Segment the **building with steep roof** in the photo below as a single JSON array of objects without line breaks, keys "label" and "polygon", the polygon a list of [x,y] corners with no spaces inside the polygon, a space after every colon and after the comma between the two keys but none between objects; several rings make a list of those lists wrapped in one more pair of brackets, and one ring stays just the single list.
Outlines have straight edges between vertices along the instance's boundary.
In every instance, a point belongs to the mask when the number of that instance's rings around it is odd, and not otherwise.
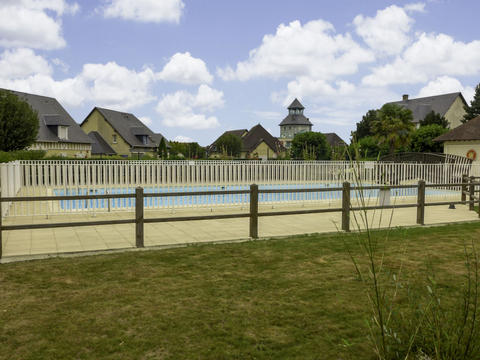
[{"label": "building with steep roof", "polygon": [[446,118],[449,123],[450,130],[462,125],[461,121],[465,114],[464,106],[467,104],[463,96],[459,91],[454,93],[451,93],[433,96],[411,99],[410,100],[407,94],[403,95],[402,101],[391,102],[391,104],[399,105],[412,111],[413,121],[419,128],[419,122],[424,119],[427,114],[433,111]]},{"label": "building with steep roof", "polygon": [[32,150],[42,150],[46,151],[46,156],[56,156],[85,158],[90,156],[92,140],[87,136],[76,122],[55,98],[33,94],[4,89],[14,94],[27,103],[38,113],[39,128],[36,142],[29,148]]},{"label": "building with steep roof", "polygon": [[220,155],[220,149],[217,148],[216,144],[219,139],[226,134],[231,134],[240,138],[242,143],[241,154],[241,158],[248,159],[276,159],[284,153],[285,149],[279,140],[270,134],[264,127],[259,124],[257,124],[249,130],[245,129],[231,130],[225,132],[210,145],[208,149],[212,157],[216,157]]},{"label": "building with steep roof", "polygon": [[151,130],[133,114],[97,107],[95,107],[88,115],[80,125],[83,130],[89,133],[93,131],[100,135],[107,144],[119,155],[124,157],[133,156],[141,156],[145,154],[156,156],[159,143],[163,135],[155,133]]},{"label": "building with steep roof", "polygon": [[279,139],[283,146],[288,149],[291,147],[291,143],[295,135],[299,133],[311,131],[313,125],[308,118],[304,116],[304,107],[296,97],[295,99],[288,108],[288,114],[282,121],[279,125],[280,127],[280,137]]},{"label": "building with steep roof", "polygon": [[480,162],[480,116],[479,116],[465,123],[434,139],[435,141],[444,143],[444,153],[447,154],[466,157],[474,161]]},{"label": "building with steep roof", "polygon": [[323,133],[323,135],[325,135],[327,142],[332,148],[345,147],[346,145],[346,143],[335,133]]},{"label": "building with steep roof", "polygon": [[248,131],[249,132],[242,137],[242,158],[276,159],[284,153],[285,149],[281,142],[270,134],[265,128],[259,124],[257,124]]}]

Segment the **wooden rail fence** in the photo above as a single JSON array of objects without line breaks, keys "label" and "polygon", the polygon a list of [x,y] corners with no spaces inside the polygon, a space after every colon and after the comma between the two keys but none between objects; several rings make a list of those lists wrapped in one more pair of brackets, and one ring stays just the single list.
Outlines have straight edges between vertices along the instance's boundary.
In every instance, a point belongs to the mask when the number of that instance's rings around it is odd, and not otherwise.
[{"label": "wooden rail fence", "polygon": [[[137,187],[134,194],[109,194],[87,195],[49,196],[21,197],[0,197],[0,203],[7,202],[49,201],[68,200],[113,199],[135,198],[135,216],[131,219],[91,221],[52,223],[11,225],[3,225],[0,215],[0,259],[2,255],[2,232],[7,231],[86,226],[114,225],[121,224],[135,224],[135,244],[138,249],[144,247],[144,225],[150,223],[242,218],[249,217],[249,234],[252,239],[258,239],[258,217],[277,216],[337,212],[342,212],[342,218],[341,230],[350,232],[350,211],[382,209],[409,208],[417,207],[416,223],[423,226],[425,222],[425,207],[442,205],[469,204],[470,210],[474,209],[475,202],[480,206],[480,196],[474,195],[480,192],[475,186],[480,186],[480,182],[475,182],[479,177],[464,177],[462,183],[452,183],[426,184],[424,180],[420,180],[417,185],[397,185],[353,186],[346,180],[341,187],[330,188],[282,189],[259,189],[257,184],[252,184],[248,190],[200,191],[177,193],[144,193],[143,187]],[[250,213],[242,213],[176,217],[144,218],[144,199],[150,197],[192,196],[213,195],[222,195],[226,194],[250,194]],[[276,193],[325,192],[342,191],[342,206],[338,208],[330,208],[267,212],[258,212],[259,193]],[[362,192],[366,190],[397,189],[418,188],[417,203],[390,205],[361,206],[353,207],[351,200],[351,191]],[[461,187],[461,199],[457,201],[425,202],[425,191],[427,187]]]}]

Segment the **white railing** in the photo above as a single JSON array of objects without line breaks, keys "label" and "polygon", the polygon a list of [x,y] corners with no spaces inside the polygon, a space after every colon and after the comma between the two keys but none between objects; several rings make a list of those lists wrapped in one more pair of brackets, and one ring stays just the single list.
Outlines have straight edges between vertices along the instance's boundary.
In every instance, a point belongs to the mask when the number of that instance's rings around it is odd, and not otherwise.
[{"label": "white railing", "polygon": [[[0,197],[13,197],[17,195],[20,190],[22,185],[21,171],[21,167],[19,161],[12,162],[0,164]],[[11,203],[0,203],[0,216],[6,216],[10,207]]]},{"label": "white railing", "polygon": [[459,182],[463,174],[480,174],[480,165],[459,164],[426,164],[369,162],[351,163],[346,161],[195,161],[19,161],[23,187],[45,187],[50,188],[92,186],[150,186],[199,184],[249,184],[253,183],[266,184],[277,183],[281,184],[290,183],[355,181],[355,171],[364,183],[400,184],[421,179],[431,183],[446,183]]},{"label": "white railing", "polygon": [[[347,161],[209,161],[112,161],[51,160],[53,161],[19,161],[1,165],[1,186],[2,196],[76,195],[81,194],[125,193],[133,192],[135,187],[140,186],[144,187],[146,192],[168,192],[218,190],[242,187],[255,183],[262,187],[301,186],[336,186],[344,181],[359,182],[366,184],[413,184],[422,179],[429,183],[458,183],[462,181],[462,175],[480,176],[480,164],[471,165],[462,163],[430,164],[373,162],[352,163]],[[16,203],[15,205],[3,204],[2,215],[39,215],[70,212],[89,212],[119,210],[132,210],[132,204],[119,199],[116,203],[112,200],[105,200],[99,203],[93,201]],[[151,197],[144,206],[154,209],[159,208],[194,207],[221,205],[243,205],[249,202],[245,197],[239,196],[232,199],[203,199],[199,197],[158,200]],[[272,203],[284,203],[318,201],[334,202],[341,199],[341,193],[331,192],[328,199],[323,198],[321,194],[312,193],[300,198],[295,195],[279,195]],[[438,193],[439,199],[449,197],[449,191]],[[415,194],[395,194],[399,199]]]}]

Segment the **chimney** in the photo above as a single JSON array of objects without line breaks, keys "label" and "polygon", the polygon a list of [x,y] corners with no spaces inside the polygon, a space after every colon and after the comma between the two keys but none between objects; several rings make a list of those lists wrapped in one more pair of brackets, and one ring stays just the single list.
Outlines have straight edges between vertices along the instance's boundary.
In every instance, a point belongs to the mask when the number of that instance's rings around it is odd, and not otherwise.
[{"label": "chimney", "polygon": [[404,94],[402,97],[403,102],[404,101],[408,101],[408,100],[409,95],[408,94]]}]

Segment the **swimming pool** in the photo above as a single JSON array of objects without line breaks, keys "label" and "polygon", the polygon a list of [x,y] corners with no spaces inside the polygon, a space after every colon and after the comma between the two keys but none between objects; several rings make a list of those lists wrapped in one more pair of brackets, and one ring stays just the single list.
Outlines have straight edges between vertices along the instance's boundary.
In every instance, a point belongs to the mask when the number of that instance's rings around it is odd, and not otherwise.
[{"label": "swimming pool", "polygon": [[[192,195],[161,197],[145,197],[144,202],[144,208],[163,208],[197,206],[232,205],[239,205],[248,204],[250,200],[249,194],[217,194],[215,195]],[[259,193],[259,203],[303,202],[326,201],[336,201],[342,199],[342,191],[306,192]],[[59,200],[59,209],[63,210],[104,209],[127,209],[135,206],[135,198],[126,198],[122,199]],[[188,186],[159,187],[144,187],[144,193],[152,193],[161,194],[165,193],[234,190],[249,190],[249,185],[220,185]],[[78,188],[56,189],[52,193],[57,196],[68,195],[91,195],[114,194],[135,194],[135,188],[118,188]],[[301,189],[324,188],[339,188],[342,184],[320,184],[279,184],[259,185],[259,190],[274,189]],[[391,189],[391,197],[397,197],[417,196],[417,188],[407,188],[405,189]],[[449,190],[426,188],[426,195],[447,195],[456,193]],[[379,189],[369,189],[363,191],[364,198],[377,198]],[[351,191],[351,198],[359,197],[359,191]]]}]

